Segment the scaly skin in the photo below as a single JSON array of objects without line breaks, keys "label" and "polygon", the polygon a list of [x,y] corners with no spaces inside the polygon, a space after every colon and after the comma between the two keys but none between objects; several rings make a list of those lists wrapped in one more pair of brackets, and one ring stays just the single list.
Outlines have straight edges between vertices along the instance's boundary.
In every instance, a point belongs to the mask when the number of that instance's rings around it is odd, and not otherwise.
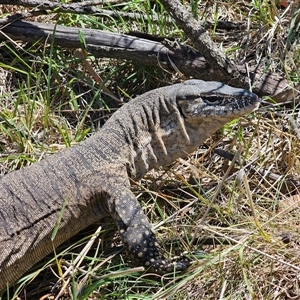
[{"label": "scaly skin", "polygon": [[[217,82],[206,82],[198,80],[190,80],[185,82],[154,90],[144,94],[131,101],[118,110],[97,133],[80,144],[63,151],[29,167],[7,174],[0,181],[0,291],[12,284],[26,271],[37,262],[51,252],[53,248],[65,241],[81,230],[109,214],[116,221],[126,249],[136,262],[156,272],[165,273],[175,269],[179,271],[186,269],[187,265],[184,261],[174,262],[165,259],[161,254],[155,236],[147,219],[130,189],[129,177],[138,180],[153,168],[171,163],[178,158],[192,152],[217,130],[229,121],[249,113],[257,107],[259,102],[256,95],[246,90],[233,88]],[[51,237],[64,204],[66,204],[57,234],[52,242]]]}]

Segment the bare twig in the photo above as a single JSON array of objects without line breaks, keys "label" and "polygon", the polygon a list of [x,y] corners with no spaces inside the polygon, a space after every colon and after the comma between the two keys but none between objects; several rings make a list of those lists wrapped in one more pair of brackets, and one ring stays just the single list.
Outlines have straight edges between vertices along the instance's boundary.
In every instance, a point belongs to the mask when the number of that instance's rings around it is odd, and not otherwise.
[{"label": "bare twig", "polygon": [[214,73],[218,77],[223,78],[223,82],[229,83],[236,86],[244,87],[246,83],[246,78],[241,74],[237,68],[216,45],[210,38],[203,27],[193,17],[184,7],[179,1],[175,0],[161,0],[166,9],[176,21],[179,27],[182,28],[186,35],[192,42],[195,48],[202,53],[209,63],[211,68],[210,67],[210,71]]},{"label": "bare twig", "polygon": [[122,101],[118,98],[105,86],[103,81],[102,79],[96,72],[88,61],[87,59],[88,53],[84,50],[80,49],[76,49],[74,53],[74,56],[80,58],[82,64],[88,73],[92,76],[95,81],[96,82],[102,87],[102,91],[113,99],[119,103],[122,103]]},{"label": "bare twig", "polygon": [[101,0],[88,1],[84,1],[79,3],[70,3],[66,4],[58,2],[52,1],[31,0],[0,0],[0,4],[13,5],[17,5],[27,7],[36,7],[40,9],[52,9],[50,10],[66,7],[73,7],[75,8],[79,6],[83,7],[100,5],[105,3],[105,1]]}]

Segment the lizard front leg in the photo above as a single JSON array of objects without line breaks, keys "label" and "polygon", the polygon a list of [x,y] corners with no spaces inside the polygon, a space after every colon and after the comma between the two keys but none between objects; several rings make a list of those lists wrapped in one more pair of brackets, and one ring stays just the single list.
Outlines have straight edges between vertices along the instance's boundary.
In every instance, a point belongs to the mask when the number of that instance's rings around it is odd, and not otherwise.
[{"label": "lizard front leg", "polygon": [[172,261],[164,258],[159,249],[159,245],[150,225],[137,200],[129,188],[120,185],[114,189],[114,193],[110,195],[109,204],[108,204],[111,215],[117,224],[126,250],[132,259],[136,262],[144,266],[148,269],[157,273],[166,273],[174,271],[184,271],[188,266],[189,262],[185,259],[181,261]]}]

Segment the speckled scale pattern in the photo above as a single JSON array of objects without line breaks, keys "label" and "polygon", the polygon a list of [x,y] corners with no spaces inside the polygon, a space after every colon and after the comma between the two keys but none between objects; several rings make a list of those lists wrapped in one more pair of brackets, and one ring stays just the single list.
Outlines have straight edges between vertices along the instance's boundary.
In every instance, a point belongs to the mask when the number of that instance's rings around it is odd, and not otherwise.
[{"label": "speckled scale pattern", "polygon": [[[153,168],[171,163],[179,157],[183,157],[192,152],[220,127],[233,119],[249,113],[258,106],[257,96],[246,90],[233,88],[218,82],[206,82],[199,80],[192,80],[154,90],[144,94],[131,101],[118,110],[96,134],[77,145],[23,169],[8,174],[0,179],[0,291],[12,284],[32,266],[52,251],[52,249],[93,223],[108,215],[115,220],[123,240],[124,245],[132,260],[150,270],[160,273],[185,270],[188,264],[184,261],[170,261],[162,256],[154,233],[138,202],[130,189],[129,177],[138,180]],[[64,204],[65,206],[56,236],[52,242],[51,237]],[[222,102],[226,102],[226,106],[222,106]],[[229,101],[222,101],[225,97]],[[217,99],[221,100],[212,104]]]}]

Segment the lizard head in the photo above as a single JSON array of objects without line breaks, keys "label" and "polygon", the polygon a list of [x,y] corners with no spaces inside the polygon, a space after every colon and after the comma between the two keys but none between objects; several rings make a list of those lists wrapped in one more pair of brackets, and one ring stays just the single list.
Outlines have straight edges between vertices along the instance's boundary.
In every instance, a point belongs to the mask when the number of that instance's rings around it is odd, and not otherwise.
[{"label": "lizard head", "polygon": [[201,123],[210,120],[220,124],[221,125],[226,123],[234,119],[248,114],[259,106],[260,101],[257,95],[247,90],[239,88],[235,88],[219,82],[207,82],[200,80],[187,80],[177,92],[176,97],[177,105],[180,112],[186,122],[193,124]]}]

